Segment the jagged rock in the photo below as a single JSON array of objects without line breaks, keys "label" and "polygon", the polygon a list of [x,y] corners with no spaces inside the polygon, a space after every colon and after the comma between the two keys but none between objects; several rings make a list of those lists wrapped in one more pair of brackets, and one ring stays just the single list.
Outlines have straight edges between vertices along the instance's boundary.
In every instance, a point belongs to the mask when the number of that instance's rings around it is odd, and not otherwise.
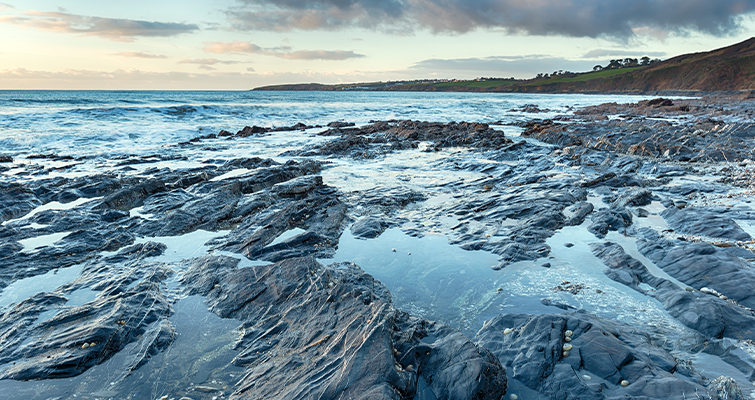
[{"label": "jagged rock", "polygon": [[666,221],[671,228],[678,232],[693,235],[700,235],[709,237],[739,241],[747,241],[753,238],[739,226],[735,221],[712,210],[702,209],[697,207],[680,209],[677,207],[669,207],[660,214]]},{"label": "jagged rock", "polygon": [[368,216],[362,218],[354,223],[350,228],[352,235],[359,238],[368,239],[377,238],[384,231],[385,227],[380,219],[375,217]]},{"label": "jagged rock", "polygon": [[[477,345],[490,349],[507,368],[513,378],[553,399],[602,399],[619,397],[685,399],[697,393],[707,393],[705,388],[686,379],[675,375],[676,361],[669,353],[653,344],[649,336],[628,325],[605,320],[585,314],[536,315],[516,314],[500,315],[486,322],[475,338]],[[567,330],[572,331],[569,342],[564,341]],[[623,380],[629,381],[628,387],[620,384]],[[583,379],[584,374],[594,379],[589,380]]]},{"label": "jagged rock", "polygon": [[638,240],[637,245],[639,251],[667,273],[682,282],[694,288],[710,287],[743,305],[755,309],[755,271],[750,264],[726,251],[704,242],[692,243],[681,241],[673,241],[662,238],[655,232],[643,229],[644,238]]},{"label": "jagged rock", "polygon": [[475,345],[458,332],[444,325],[409,316],[394,309],[387,289],[352,263],[324,267],[311,258],[291,258],[276,264],[236,269],[237,260],[226,257],[206,256],[192,261],[181,280],[188,288],[188,293],[206,296],[211,310],[221,316],[243,320],[243,334],[235,346],[239,353],[233,363],[250,371],[238,384],[231,398],[348,398],[409,398],[428,387],[434,397],[450,399],[500,399],[506,389],[505,373],[495,358],[486,350]]}]

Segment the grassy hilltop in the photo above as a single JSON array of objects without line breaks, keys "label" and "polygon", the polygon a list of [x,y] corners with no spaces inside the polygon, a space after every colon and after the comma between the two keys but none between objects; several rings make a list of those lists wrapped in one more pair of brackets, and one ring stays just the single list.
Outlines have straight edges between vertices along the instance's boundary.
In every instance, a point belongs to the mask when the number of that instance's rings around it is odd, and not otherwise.
[{"label": "grassy hilltop", "polygon": [[755,89],[755,37],[741,43],[707,52],[695,53],[682,55],[646,66],[612,69],[583,73],[574,73],[524,80],[506,79],[455,81],[444,81],[380,82],[326,85],[316,83],[277,85],[261,87],[253,90],[314,90],[325,91],[348,90],[401,91],[515,92],[532,92],[551,93],[574,92],[643,92],[668,90],[691,91],[722,91],[751,90]]}]

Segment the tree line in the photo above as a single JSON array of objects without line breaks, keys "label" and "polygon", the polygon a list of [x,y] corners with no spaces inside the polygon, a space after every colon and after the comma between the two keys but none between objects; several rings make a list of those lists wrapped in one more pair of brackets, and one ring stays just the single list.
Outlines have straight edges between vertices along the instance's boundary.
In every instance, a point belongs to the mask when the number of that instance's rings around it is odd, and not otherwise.
[{"label": "tree line", "polygon": [[[600,65],[597,65],[592,68],[594,72],[605,70],[610,70],[614,69],[638,67],[643,66],[648,66],[661,61],[660,59],[652,59],[647,56],[645,56],[638,59],[636,58],[627,58],[610,60],[608,64],[604,66]],[[571,71],[557,70],[550,74],[548,73],[538,73],[535,78],[546,78],[560,76],[576,76],[577,74]]]}]

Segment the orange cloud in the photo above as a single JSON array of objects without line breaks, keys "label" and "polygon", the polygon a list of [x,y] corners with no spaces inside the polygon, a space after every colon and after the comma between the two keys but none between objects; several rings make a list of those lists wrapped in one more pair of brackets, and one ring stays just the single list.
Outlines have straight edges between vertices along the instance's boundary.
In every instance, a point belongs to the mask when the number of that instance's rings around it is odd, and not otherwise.
[{"label": "orange cloud", "polygon": [[205,51],[210,53],[223,54],[229,53],[242,54],[258,54],[296,60],[342,60],[365,57],[364,56],[353,51],[335,50],[304,50],[292,51],[290,47],[263,48],[253,43],[237,41],[231,42],[211,42],[205,43]]},{"label": "orange cloud", "polygon": [[195,24],[149,21],[125,19],[95,17],[78,15],[62,12],[47,12],[31,10],[24,13],[20,16],[8,16],[0,17],[0,23],[4,23],[58,33],[70,33],[101,37],[116,41],[123,41],[127,42],[134,41],[136,37],[168,37],[198,31],[199,27]]}]

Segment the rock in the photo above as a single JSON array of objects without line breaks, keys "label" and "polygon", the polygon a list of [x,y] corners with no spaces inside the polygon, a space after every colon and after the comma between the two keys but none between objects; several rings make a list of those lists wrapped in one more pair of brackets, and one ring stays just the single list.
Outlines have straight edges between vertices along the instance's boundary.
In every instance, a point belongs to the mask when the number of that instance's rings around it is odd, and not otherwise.
[{"label": "rock", "polygon": [[746,232],[733,220],[716,211],[698,207],[681,209],[677,208],[668,208],[660,214],[666,221],[671,228],[680,233],[705,236],[712,238],[717,238],[738,241],[748,241],[753,238]]},{"label": "rock", "polygon": [[709,387],[718,395],[719,399],[744,400],[746,399],[738,385],[735,380],[726,376],[722,376],[713,380],[709,383]]},{"label": "rock", "polygon": [[0,220],[5,221],[21,217],[42,204],[42,203],[32,191],[17,183],[0,183]]},{"label": "rock", "polygon": [[[59,313],[50,319],[35,325],[36,316],[51,305],[60,303],[60,295],[42,293],[20,303],[4,314],[0,320],[0,331],[4,338],[4,345],[0,347],[0,364],[6,364],[0,371],[0,379],[26,380],[71,377],[107,360],[132,342],[141,341],[140,351],[129,356],[124,373],[128,373],[143,364],[149,357],[170,344],[173,338],[173,331],[167,319],[171,312],[170,303],[160,289],[160,283],[169,275],[169,270],[162,264],[145,264],[140,260],[144,254],[135,247],[127,252],[117,255],[113,262],[128,260],[118,268],[134,272],[105,283],[97,275],[97,271],[113,268],[113,263],[90,264],[85,271],[92,280],[89,284],[99,283],[100,295],[91,302]],[[139,283],[128,288],[129,284],[137,277],[143,278]],[[153,251],[149,244],[140,245],[139,249]],[[126,324],[118,324],[123,319]]]},{"label": "rock", "polygon": [[350,229],[353,236],[363,239],[373,239],[379,237],[385,228],[382,222],[377,218],[369,216],[360,219],[353,224]]},{"label": "rock", "polygon": [[327,127],[336,128],[350,127],[355,126],[355,123],[351,122],[339,121],[334,121],[327,124]]},{"label": "rock", "polygon": [[575,204],[564,209],[563,213],[567,218],[564,225],[570,226],[574,226],[581,225],[584,221],[587,215],[593,212],[594,208],[593,204],[588,202],[583,201]]},{"label": "rock", "polygon": [[10,156],[0,156],[0,163],[11,163],[13,162],[13,158]]},{"label": "rock", "polygon": [[629,188],[622,193],[612,204],[611,206],[617,208],[625,208],[631,206],[644,206],[650,204],[652,197],[652,191],[642,188]]},{"label": "rock", "polygon": [[592,223],[587,230],[594,234],[599,238],[603,238],[610,231],[623,231],[632,224],[632,217],[630,212],[625,208],[612,208],[602,209],[592,214]]},{"label": "rock", "polygon": [[[511,377],[553,399],[603,399],[611,393],[623,393],[635,397],[684,399],[697,393],[707,393],[705,388],[675,374],[676,363],[673,357],[664,350],[654,345],[649,336],[630,326],[593,317],[586,314],[535,315],[517,314],[500,315],[486,322],[475,338],[477,344],[491,350],[513,375]],[[564,333],[568,329],[574,331],[569,344],[573,346],[568,357],[563,357]],[[601,378],[606,386],[593,384],[579,377],[586,372]],[[624,388],[620,384],[623,379],[635,383]],[[506,327],[515,327],[514,331],[504,334]]]},{"label": "rock", "polygon": [[[683,324],[710,339],[719,339],[723,337],[738,338],[755,329],[755,314],[739,305],[718,297],[717,291],[715,296],[705,295],[703,291],[688,291],[665,279],[653,276],[641,262],[625,253],[620,245],[610,242],[590,244],[594,254],[604,262],[609,268],[605,272],[608,277],[639,292],[656,297],[663,305],[669,313]],[[649,285],[654,288],[654,292],[647,292],[638,286],[643,283]]]},{"label": "rock", "polygon": [[267,132],[267,130],[268,129],[257,126],[251,126],[253,127],[246,126],[241,130],[236,133],[236,136],[241,137],[245,137],[257,135]]},{"label": "rock", "polygon": [[437,396],[452,399],[500,399],[506,392],[505,371],[488,351],[475,345],[458,332],[442,324],[434,323],[396,311],[391,305],[390,295],[385,287],[350,263],[324,267],[311,258],[292,258],[275,264],[237,269],[235,260],[220,256],[204,256],[191,263],[181,280],[188,288],[188,293],[206,296],[211,310],[221,316],[243,320],[244,333],[235,346],[239,353],[233,363],[250,371],[237,385],[233,398],[288,398],[301,396],[325,398],[348,396],[355,398],[402,398],[417,394],[420,379]]},{"label": "rock", "polygon": [[654,232],[647,230],[642,230],[644,237],[637,242],[638,250],[667,273],[682,282],[694,288],[710,287],[743,305],[755,309],[755,271],[750,264],[726,251],[706,243],[690,243],[682,241],[673,241],[661,238]]}]

